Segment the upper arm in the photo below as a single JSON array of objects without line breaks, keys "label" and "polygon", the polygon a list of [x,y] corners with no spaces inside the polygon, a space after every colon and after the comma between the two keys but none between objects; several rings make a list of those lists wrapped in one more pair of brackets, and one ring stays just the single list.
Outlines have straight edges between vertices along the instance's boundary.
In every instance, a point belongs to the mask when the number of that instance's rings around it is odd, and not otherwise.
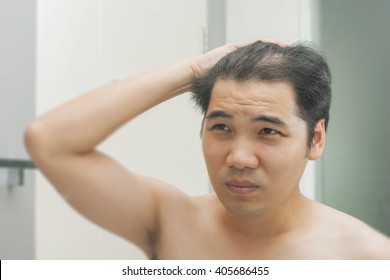
[{"label": "upper arm", "polygon": [[141,248],[150,256],[154,249],[151,237],[157,234],[159,230],[159,220],[160,202],[167,189],[173,189],[169,185],[157,180],[142,176],[131,172],[103,153],[95,151],[85,155],[68,155],[44,161],[37,161],[38,166],[68,203],[83,215],[95,223],[129,240]]},{"label": "upper arm", "polygon": [[363,223],[359,221],[358,226],[354,227],[352,232],[349,235],[345,243],[350,245],[351,252],[356,252],[356,256],[352,256],[358,259],[374,259],[372,260],[386,259],[390,260],[390,239],[382,233],[368,225]]},{"label": "upper arm", "polygon": [[385,236],[381,233],[374,232],[376,233],[372,235],[371,239],[366,240],[366,243],[369,248],[368,252],[369,250],[368,258],[373,259],[377,259],[390,260],[390,241],[389,237]]}]

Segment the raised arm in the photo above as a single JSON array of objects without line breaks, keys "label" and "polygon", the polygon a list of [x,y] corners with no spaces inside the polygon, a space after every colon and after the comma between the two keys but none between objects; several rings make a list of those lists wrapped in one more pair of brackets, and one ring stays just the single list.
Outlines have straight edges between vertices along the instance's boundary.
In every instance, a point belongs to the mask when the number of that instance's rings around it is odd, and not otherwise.
[{"label": "raised arm", "polygon": [[136,174],[127,170],[114,160],[96,150],[96,146],[121,126],[140,114],[162,102],[189,90],[194,77],[205,74],[221,57],[245,43],[225,46],[195,58],[182,61],[168,67],[142,75],[122,80],[91,91],[41,116],[28,127],[25,133],[26,146],[34,162],[60,193],[76,210],[97,224],[133,242],[151,256],[154,250],[152,241],[159,228],[159,212],[163,195],[173,195],[181,193],[162,182]]}]

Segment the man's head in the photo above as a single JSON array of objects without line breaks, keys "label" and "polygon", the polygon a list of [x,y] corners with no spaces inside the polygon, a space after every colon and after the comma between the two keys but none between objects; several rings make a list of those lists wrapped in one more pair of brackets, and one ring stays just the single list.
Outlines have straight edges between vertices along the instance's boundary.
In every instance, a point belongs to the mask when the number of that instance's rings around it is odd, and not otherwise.
[{"label": "man's head", "polygon": [[324,58],[311,48],[301,45],[283,47],[275,44],[256,42],[231,53],[223,58],[210,70],[209,74],[194,83],[194,98],[204,114],[202,133],[202,145],[207,168],[212,185],[219,199],[230,213],[248,216],[256,215],[285,207],[280,207],[300,196],[299,182],[309,159],[316,160],[322,155],[325,139],[325,128],[329,118],[330,94],[330,73]]},{"label": "man's head", "polygon": [[201,110],[206,115],[213,87],[218,80],[232,80],[238,82],[242,82],[250,80],[258,81],[281,82],[287,82],[292,86],[296,94],[297,114],[307,123],[308,129],[308,147],[310,147],[314,133],[314,128],[319,120],[324,119],[326,130],[329,119],[329,113],[331,97],[331,74],[325,58],[316,50],[304,44],[297,44],[284,47],[274,43],[269,43],[259,41],[241,48],[231,53],[224,57],[209,71],[208,75],[194,81],[193,86],[193,99]]}]

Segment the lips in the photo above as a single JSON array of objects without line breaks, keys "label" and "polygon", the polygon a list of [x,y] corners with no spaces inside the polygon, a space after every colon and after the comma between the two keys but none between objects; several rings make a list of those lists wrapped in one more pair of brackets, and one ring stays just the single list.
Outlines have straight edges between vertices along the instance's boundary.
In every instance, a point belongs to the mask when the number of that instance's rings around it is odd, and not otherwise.
[{"label": "lips", "polygon": [[231,180],[226,183],[227,188],[232,192],[238,194],[249,194],[254,192],[260,188],[260,186],[256,184],[249,181],[243,181]]}]

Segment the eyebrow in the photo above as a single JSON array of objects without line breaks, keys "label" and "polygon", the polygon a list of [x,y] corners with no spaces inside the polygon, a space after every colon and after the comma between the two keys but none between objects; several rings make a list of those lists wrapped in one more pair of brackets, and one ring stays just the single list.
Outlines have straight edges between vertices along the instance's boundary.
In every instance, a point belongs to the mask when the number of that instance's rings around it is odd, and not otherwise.
[{"label": "eyebrow", "polygon": [[280,119],[281,118],[271,116],[261,115],[251,120],[254,122],[260,121],[265,122],[271,123],[275,125],[286,127],[288,125],[285,122]]},{"label": "eyebrow", "polygon": [[[277,117],[265,115],[260,115],[250,120],[253,122],[264,122],[271,123],[275,125],[286,127],[288,125],[283,121]],[[213,111],[204,118],[208,120],[212,119],[221,118],[228,119],[232,119],[235,117],[234,116],[222,110],[216,110],[218,111]]]},{"label": "eyebrow", "polygon": [[213,111],[205,117],[205,118],[209,120],[210,119],[223,118],[232,119],[233,117],[233,115],[227,113],[227,112],[220,110],[216,111]]}]

